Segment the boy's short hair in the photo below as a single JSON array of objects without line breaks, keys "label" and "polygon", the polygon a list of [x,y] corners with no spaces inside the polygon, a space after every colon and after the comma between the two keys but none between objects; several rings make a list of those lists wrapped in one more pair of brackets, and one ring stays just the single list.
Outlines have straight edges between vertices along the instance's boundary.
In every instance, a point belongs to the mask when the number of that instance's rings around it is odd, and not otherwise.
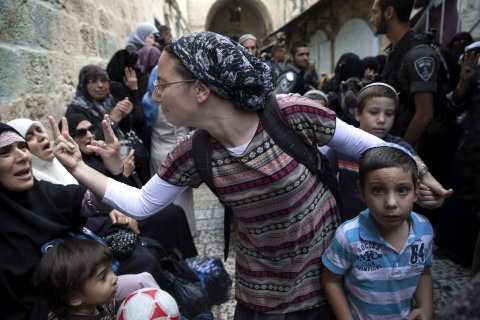
[{"label": "boy's short hair", "polygon": [[368,174],[372,171],[385,168],[400,167],[411,173],[414,184],[418,181],[418,171],[416,162],[414,158],[407,150],[400,146],[392,143],[386,143],[365,150],[361,155],[359,161],[359,181],[362,188],[365,184]]},{"label": "boy's short hair", "polygon": [[374,82],[362,88],[357,95],[356,107],[361,115],[365,106],[368,100],[375,97],[383,97],[392,99],[395,103],[395,113],[399,107],[399,101],[398,94],[393,87],[385,83],[381,82]]},{"label": "boy's short hair", "polygon": [[110,265],[114,259],[108,247],[100,243],[90,239],[84,240],[71,237],[64,240],[49,249],[42,258],[34,274],[34,284],[46,300],[51,311],[59,318],[65,317],[68,312],[71,300],[78,294],[82,293],[86,281],[93,277],[101,266]]}]

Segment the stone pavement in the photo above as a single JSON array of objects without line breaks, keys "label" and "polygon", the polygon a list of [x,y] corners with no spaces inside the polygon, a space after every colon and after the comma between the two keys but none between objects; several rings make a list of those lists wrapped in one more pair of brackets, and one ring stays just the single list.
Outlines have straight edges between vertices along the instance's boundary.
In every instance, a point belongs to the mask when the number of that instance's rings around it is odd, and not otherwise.
[{"label": "stone pavement", "polygon": [[[223,249],[224,245],[223,234],[223,208],[215,196],[210,191],[204,183],[200,188],[194,189],[195,213],[198,233],[195,242],[200,256],[217,257],[223,259]],[[446,305],[454,294],[458,291],[469,278],[470,270],[459,266],[447,259],[441,260],[435,259],[432,270],[435,309],[438,314]],[[229,301],[221,305],[212,308],[215,319],[222,320],[232,320],[236,303],[234,299],[234,286],[232,286],[232,293]],[[229,257],[226,263],[224,262],[226,270],[234,281],[235,259],[235,251],[236,235],[233,230],[231,234]]]}]

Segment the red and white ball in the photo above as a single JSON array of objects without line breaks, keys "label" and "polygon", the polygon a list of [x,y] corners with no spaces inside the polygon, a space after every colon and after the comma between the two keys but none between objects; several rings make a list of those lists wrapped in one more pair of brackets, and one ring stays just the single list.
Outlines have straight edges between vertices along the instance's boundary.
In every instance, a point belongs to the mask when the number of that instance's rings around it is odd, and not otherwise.
[{"label": "red and white ball", "polygon": [[135,291],[127,296],[120,306],[116,316],[116,320],[180,320],[180,315],[178,305],[172,296],[168,293],[158,288],[144,288]]}]

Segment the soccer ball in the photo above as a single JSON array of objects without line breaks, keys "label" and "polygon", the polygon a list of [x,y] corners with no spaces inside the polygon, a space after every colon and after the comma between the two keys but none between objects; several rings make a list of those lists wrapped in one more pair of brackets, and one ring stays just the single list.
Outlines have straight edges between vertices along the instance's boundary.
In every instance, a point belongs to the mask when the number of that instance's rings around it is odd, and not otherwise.
[{"label": "soccer ball", "polygon": [[135,291],[127,296],[122,303],[119,308],[116,316],[116,320],[180,320],[180,315],[178,305],[172,296],[168,293],[158,288],[144,288]]}]

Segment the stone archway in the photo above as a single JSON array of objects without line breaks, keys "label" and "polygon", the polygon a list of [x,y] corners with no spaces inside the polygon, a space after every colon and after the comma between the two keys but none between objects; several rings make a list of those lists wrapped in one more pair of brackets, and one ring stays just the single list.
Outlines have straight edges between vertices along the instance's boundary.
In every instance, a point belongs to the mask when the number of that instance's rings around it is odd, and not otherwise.
[{"label": "stone archway", "polygon": [[[262,2],[258,0],[244,0],[240,1],[224,0],[218,0],[211,7],[207,16],[206,24],[206,30],[216,32],[230,37],[236,40],[243,34],[250,33],[256,36],[258,40],[265,38],[272,30],[272,20],[268,10]],[[240,12],[235,12],[235,8],[241,8]]]},{"label": "stone archway", "polygon": [[368,56],[376,56],[379,51],[379,39],[376,37],[370,24],[361,19],[354,18],[347,21],[340,29],[335,39],[334,50],[334,65],[336,63],[342,54],[349,52],[353,52],[361,58]]},{"label": "stone archway", "polygon": [[324,72],[329,74],[333,71],[332,62],[332,57],[331,42],[328,38],[326,33],[321,29],[316,31],[310,39],[309,43],[310,55],[311,60],[314,60],[315,67],[319,75]]}]

